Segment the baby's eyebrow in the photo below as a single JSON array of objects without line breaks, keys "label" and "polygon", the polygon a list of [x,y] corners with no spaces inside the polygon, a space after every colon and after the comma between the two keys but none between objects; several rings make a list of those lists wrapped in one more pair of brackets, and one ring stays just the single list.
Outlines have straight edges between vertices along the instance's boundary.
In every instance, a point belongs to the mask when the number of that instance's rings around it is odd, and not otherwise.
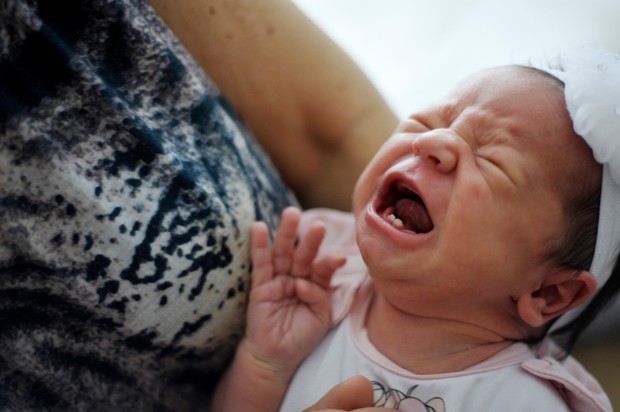
[{"label": "baby's eyebrow", "polygon": [[441,119],[447,123],[447,124],[451,124],[458,116],[458,115],[462,110],[462,102],[458,100],[449,100],[443,102],[439,109],[440,109],[440,113]]},{"label": "baby's eyebrow", "polygon": [[457,118],[460,111],[461,103],[457,100],[445,100],[429,106],[409,116],[410,119],[417,121],[431,128],[442,127],[448,127]]}]

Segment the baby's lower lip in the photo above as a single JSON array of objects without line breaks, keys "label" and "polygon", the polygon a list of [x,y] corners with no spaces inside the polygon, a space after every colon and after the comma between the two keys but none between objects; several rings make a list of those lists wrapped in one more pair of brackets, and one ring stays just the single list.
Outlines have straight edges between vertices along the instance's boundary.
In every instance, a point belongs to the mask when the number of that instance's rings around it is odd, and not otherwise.
[{"label": "baby's lower lip", "polygon": [[366,209],[366,217],[367,221],[371,226],[387,235],[393,241],[405,242],[407,247],[418,247],[422,245],[419,243],[425,241],[434,235],[434,231],[423,233],[417,233],[404,227],[404,223],[397,218],[397,216],[391,217],[393,210],[390,206],[382,210],[380,206],[382,201],[375,199],[375,203],[371,202]]},{"label": "baby's lower lip", "polygon": [[376,223],[376,225],[384,231],[387,230],[392,233],[397,232],[401,235],[416,235],[416,233],[405,229],[403,222],[399,219],[393,214],[393,208],[388,208],[384,210],[379,210],[373,205],[369,205],[367,209],[367,213],[372,220]]}]

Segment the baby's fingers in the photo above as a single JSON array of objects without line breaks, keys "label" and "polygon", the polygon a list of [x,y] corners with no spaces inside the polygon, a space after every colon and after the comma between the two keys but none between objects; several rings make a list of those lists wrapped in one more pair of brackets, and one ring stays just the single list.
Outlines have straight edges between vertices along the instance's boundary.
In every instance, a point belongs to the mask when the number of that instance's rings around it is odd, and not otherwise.
[{"label": "baby's fingers", "polygon": [[299,299],[308,304],[319,307],[329,308],[329,295],[328,290],[333,273],[340,267],[346,263],[346,257],[342,256],[328,256],[317,261],[314,266],[314,270],[311,277],[308,279],[299,278],[295,280],[296,292]]},{"label": "baby's fingers", "polygon": [[254,287],[264,283],[272,279],[273,275],[272,257],[269,242],[269,230],[267,226],[264,222],[255,222],[251,228],[251,256],[253,269],[252,274],[252,280]]},{"label": "baby's fingers", "polygon": [[316,261],[314,264],[311,280],[326,290],[328,288],[332,277],[335,271],[341,267],[346,263],[347,259],[345,256],[330,255]]},{"label": "baby's fingers", "polygon": [[289,274],[292,265],[298,226],[300,219],[301,213],[298,209],[290,207],[283,211],[280,225],[277,231],[273,246],[273,265],[275,274]]},{"label": "baby's fingers", "polygon": [[326,231],[324,224],[319,222],[310,227],[307,232],[301,240],[295,251],[294,258],[291,270],[291,275],[297,277],[307,277],[312,273],[314,260],[315,260],[321,244],[325,235]]}]

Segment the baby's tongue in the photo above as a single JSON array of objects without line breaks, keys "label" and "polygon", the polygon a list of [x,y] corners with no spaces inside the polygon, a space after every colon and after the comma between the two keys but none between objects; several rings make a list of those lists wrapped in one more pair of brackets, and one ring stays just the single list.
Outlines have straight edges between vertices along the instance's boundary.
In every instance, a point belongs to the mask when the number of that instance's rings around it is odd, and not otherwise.
[{"label": "baby's tongue", "polygon": [[426,209],[422,203],[414,199],[406,198],[400,198],[395,205],[395,216],[401,220],[406,229],[419,233],[427,233],[433,229],[433,224],[428,214]]}]

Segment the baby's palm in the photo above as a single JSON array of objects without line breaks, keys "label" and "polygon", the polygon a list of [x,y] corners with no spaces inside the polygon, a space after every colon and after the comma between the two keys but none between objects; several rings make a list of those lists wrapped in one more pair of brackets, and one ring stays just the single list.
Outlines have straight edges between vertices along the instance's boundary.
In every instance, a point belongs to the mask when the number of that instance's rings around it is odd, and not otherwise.
[{"label": "baby's palm", "polygon": [[[252,293],[251,312],[248,319],[248,336],[258,345],[264,349],[264,355],[284,360],[289,359],[294,363],[301,361],[316,345],[328,329],[330,317],[328,297],[324,291],[315,291],[311,293],[317,297],[312,304],[299,299],[297,289],[306,288],[319,288],[314,285],[308,285],[308,281],[282,275],[275,277],[267,284],[263,285]],[[302,281],[307,284],[301,286]]]},{"label": "baby's palm", "polygon": [[266,360],[282,367],[296,367],[318,343],[328,330],[330,321],[330,304],[328,292],[329,282],[334,271],[344,263],[344,258],[332,256],[315,259],[326,229],[321,225],[316,225],[310,228],[297,247],[295,247],[296,234],[299,221],[299,211],[289,208],[283,213],[281,225],[275,238],[273,248],[269,247],[268,231],[266,226],[260,222],[252,227],[252,237],[253,283],[249,308],[247,338]]}]

